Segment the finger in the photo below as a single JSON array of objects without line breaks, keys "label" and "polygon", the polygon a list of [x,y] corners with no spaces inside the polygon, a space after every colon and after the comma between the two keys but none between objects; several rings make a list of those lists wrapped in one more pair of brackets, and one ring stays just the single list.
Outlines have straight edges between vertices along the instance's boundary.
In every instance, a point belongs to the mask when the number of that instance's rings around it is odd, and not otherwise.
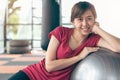
[{"label": "finger", "polygon": [[99,49],[99,47],[94,47],[96,48],[92,48],[91,51],[92,52],[98,51]]},{"label": "finger", "polygon": [[97,22],[95,22],[95,25],[99,26],[99,23]]}]

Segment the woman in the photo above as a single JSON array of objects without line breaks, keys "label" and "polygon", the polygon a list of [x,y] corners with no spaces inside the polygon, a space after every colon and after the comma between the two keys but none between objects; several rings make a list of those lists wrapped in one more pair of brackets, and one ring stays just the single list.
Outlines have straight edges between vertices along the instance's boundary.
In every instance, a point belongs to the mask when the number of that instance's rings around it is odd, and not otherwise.
[{"label": "woman", "polygon": [[86,56],[92,52],[99,50],[99,46],[102,47],[104,47],[116,52],[120,52],[120,46],[119,48],[120,43],[120,39],[106,32],[99,27],[99,23],[95,20],[97,16],[96,13],[94,6],[91,3],[87,2],[78,2],[73,6],[71,14],[71,21],[74,27],[75,28],[69,28],[60,26],[53,30],[49,35],[50,40],[46,54],[46,57],[40,62],[29,66],[12,76],[9,80],[49,80],[70,80],[70,76],[72,71],[78,62],[85,58]]}]

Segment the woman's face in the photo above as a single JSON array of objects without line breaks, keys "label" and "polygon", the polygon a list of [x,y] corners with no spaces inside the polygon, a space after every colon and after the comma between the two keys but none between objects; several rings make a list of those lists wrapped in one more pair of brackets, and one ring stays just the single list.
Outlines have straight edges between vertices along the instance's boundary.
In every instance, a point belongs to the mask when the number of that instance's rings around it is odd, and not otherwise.
[{"label": "woman's face", "polygon": [[86,35],[88,35],[91,31],[93,27],[95,20],[94,16],[90,10],[87,10],[82,16],[74,19],[73,24],[75,26],[75,30],[82,32],[81,33],[81,34]]}]

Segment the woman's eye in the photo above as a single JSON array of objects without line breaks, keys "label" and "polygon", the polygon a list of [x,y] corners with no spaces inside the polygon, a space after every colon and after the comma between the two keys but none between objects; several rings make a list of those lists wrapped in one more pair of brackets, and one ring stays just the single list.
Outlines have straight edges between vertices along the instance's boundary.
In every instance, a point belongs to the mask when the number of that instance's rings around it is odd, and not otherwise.
[{"label": "woman's eye", "polygon": [[78,19],[81,21],[83,21],[83,19],[81,18]]},{"label": "woman's eye", "polygon": [[93,20],[93,18],[88,18],[88,20]]}]

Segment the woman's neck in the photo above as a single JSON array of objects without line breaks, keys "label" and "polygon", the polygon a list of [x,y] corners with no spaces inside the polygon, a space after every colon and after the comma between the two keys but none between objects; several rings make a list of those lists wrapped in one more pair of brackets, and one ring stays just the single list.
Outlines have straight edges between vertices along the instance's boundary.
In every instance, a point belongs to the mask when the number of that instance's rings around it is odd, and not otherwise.
[{"label": "woman's neck", "polygon": [[82,32],[74,28],[73,31],[72,35],[75,37],[79,38],[83,38],[87,36],[88,35],[84,35],[81,33]]}]

